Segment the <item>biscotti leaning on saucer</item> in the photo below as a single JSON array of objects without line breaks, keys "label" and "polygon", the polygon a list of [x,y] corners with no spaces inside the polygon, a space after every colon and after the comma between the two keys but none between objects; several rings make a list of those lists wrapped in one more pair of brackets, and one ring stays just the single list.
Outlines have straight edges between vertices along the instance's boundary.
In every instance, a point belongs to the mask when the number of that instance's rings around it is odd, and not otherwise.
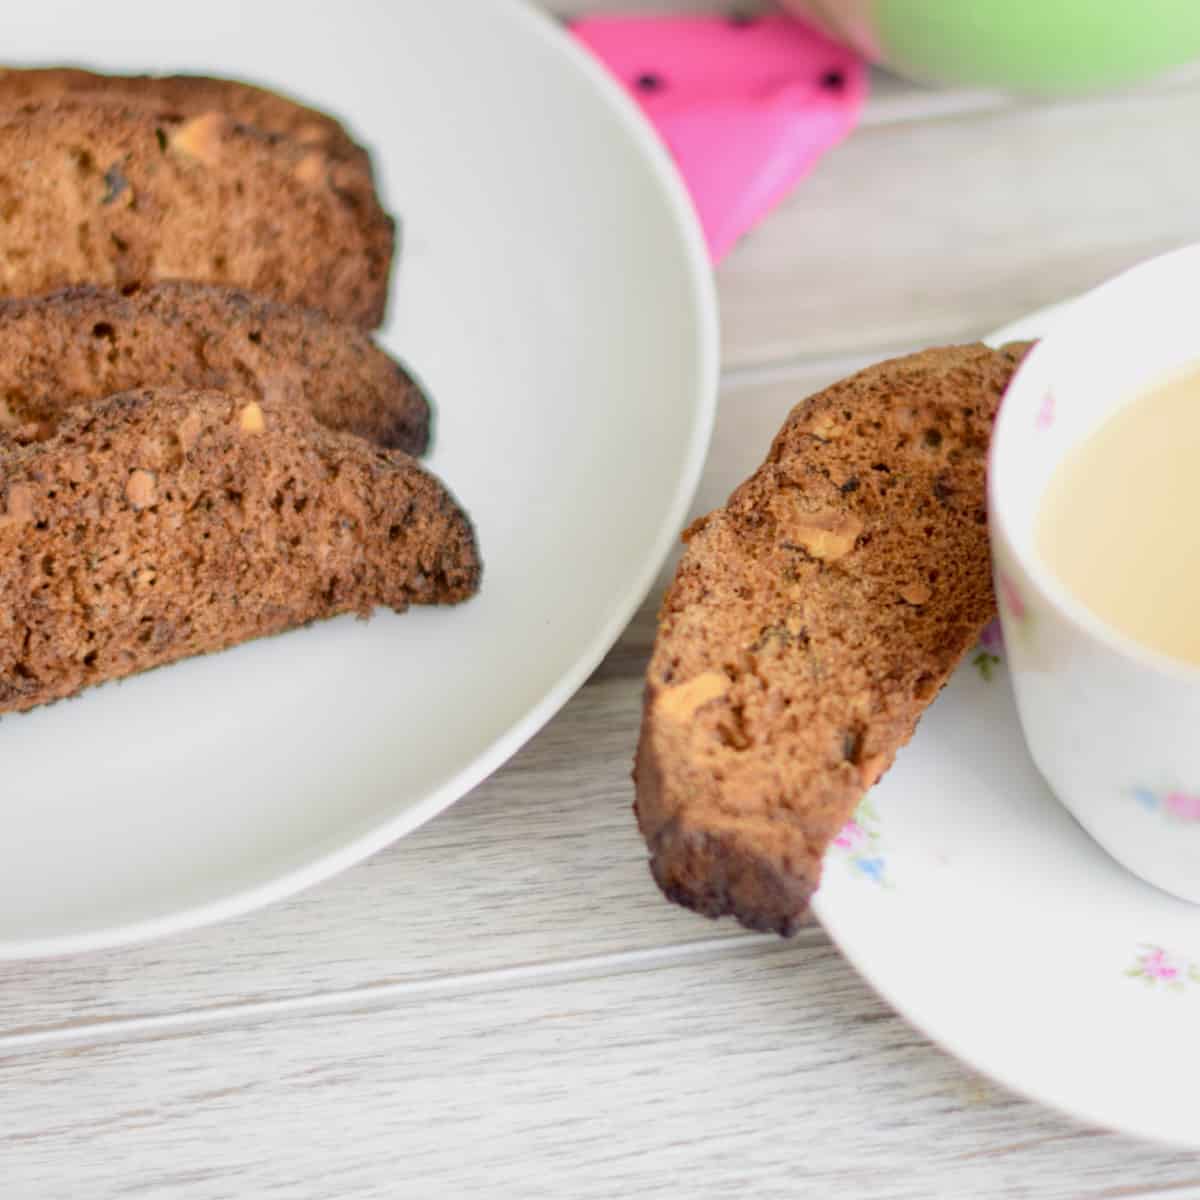
[{"label": "biscotti leaning on saucer", "polygon": [[83,283],[121,290],[172,278],[232,285],[282,301],[321,309],[338,319],[370,329],[381,323],[385,309],[394,243],[394,224],[378,203],[364,167],[337,158],[326,149],[246,125],[220,109],[189,116],[166,114],[117,96],[79,93],[0,108],[0,209],[5,245],[0,257],[0,296],[33,295]]},{"label": "biscotti leaning on saucer", "polygon": [[166,386],[216,389],[248,400],[270,397],[302,404],[327,428],[354,433],[380,445],[420,455],[428,447],[431,408],[422,388],[361,329],[335,320],[318,310],[286,305],[225,286],[168,281],[136,289],[131,294],[85,285],[30,299],[0,300],[0,431],[35,423],[40,437],[48,436],[75,405],[97,403],[115,393],[136,388]]},{"label": "biscotti leaning on saucer", "polygon": [[471,522],[445,487],[411,457],[323,427],[301,406],[283,400],[248,401],[219,392],[188,389],[140,389],[67,413],[48,440],[27,443],[0,433],[0,713],[26,710],[97,684],[342,613],[368,614],[378,605],[402,611],[412,604],[457,604],[477,592],[481,567]]},{"label": "biscotti leaning on saucer", "polygon": [[668,898],[709,916],[732,915],[750,928],[787,934],[796,929],[820,880],[824,851],[914,732],[917,721],[994,613],[986,522],[985,469],[991,429],[999,401],[1024,349],[973,345],[932,350],[874,366],[799,404],[790,414],[762,466],[716,511],[696,522],[685,535],[686,549],[663,603],[647,680],[635,769],[637,818],[648,847],[653,875]]}]

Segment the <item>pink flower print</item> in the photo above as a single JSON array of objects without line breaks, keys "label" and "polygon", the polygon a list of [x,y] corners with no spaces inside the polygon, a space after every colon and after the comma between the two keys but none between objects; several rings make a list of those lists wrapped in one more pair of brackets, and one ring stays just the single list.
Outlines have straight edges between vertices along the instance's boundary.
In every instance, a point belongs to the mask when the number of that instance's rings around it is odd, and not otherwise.
[{"label": "pink flower print", "polygon": [[844,850],[852,850],[862,847],[868,839],[865,830],[853,818],[843,828],[834,840],[834,846]]},{"label": "pink flower print", "polygon": [[1002,572],[997,572],[998,586],[1001,598],[1013,617],[1018,621],[1023,621],[1026,616],[1026,610],[1024,602],[1016,587],[1008,576]]},{"label": "pink flower print", "polygon": [[1189,984],[1200,983],[1200,966],[1194,961],[1171,953],[1156,945],[1142,944],[1133,964],[1123,972],[1127,977],[1139,979],[1148,987],[1182,992]]},{"label": "pink flower print", "polygon": [[1049,429],[1054,422],[1055,410],[1055,399],[1052,390],[1047,389],[1036,418],[1035,426],[1040,432]]},{"label": "pink flower print", "polygon": [[992,620],[984,629],[980,637],[980,647],[992,654],[997,654],[1003,650],[1003,638],[1001,626],[998,620]]},{"label": "pink flower print", "polygon": [[1139,961],[1143,974],[1152,979],[1167,982],[1177,979],[1180,974],[1180,969],[1171,963],[1165,950],[1161,948],[1152,948],[1139,957]]},{"label": "pink flower print", "polygon": [[1180,819],[1186,821],[1195,821],[1200,820],[1200,795],[1187,793],[1180,791],[1168,792],[1165,798],[1165,805],[1168,811]]},{"label": "pink flower print", "polygon": [[881,851],[881,840],[879,828],[879,818],[869,799],[864,797],[852,819],[847,822],[833,840],[832,846],[857,877],[868,879],[884,888],[891,888],[891,882],[887,874],[887,862]]},{"label": "pink flower print", "polygon": [[1147,813],[1159,813],[1168,820],[1179,823],[1200,823],[1200,793],[1188,792],[1178,788],[1173,790],[1159,791],[1143,785],[1131,787],[1128,792]]}]

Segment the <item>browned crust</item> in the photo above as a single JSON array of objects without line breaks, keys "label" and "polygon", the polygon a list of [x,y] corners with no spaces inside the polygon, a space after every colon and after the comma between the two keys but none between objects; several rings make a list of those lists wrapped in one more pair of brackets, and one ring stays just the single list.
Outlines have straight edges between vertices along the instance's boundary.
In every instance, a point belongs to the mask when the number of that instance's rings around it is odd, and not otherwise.
[{"label": "browned crust", "polygon": [[233,285],[282,301],[320,308],[338,318],[368,328],[379,325],[385,311],[394,241],[393,222],[363,189],[359,170],[318,148],[264,133],[216,111],[185,119],[162,117],[125,102],[82,95],[55,101],[32,102],[0,113],[0,212],[5,224],[5,252],[0,258],[0,295],[30,295],[84,282],[116,289],[174,278]]},{"label": "browned crust", "polygon": [[668,898],[709,917],[731,915],[752,929],[790,934],[805,917],[827,846],[911,735],[918,719],[994,612],[985,519],[985,458],[996,406],[1024,347],[997,351],[972,345],[931,351],[875,366],[796,406],[761,468],[734,493],[727,506],[696,522],[663,607],[647,680],[635,769],[635,809],[656,880]]},{"label": "browned crust", "polygon": [[92,98],[101,103],[117,103],[140,108],[160,120],[176,123],[215,112],[272,139],[288,139],[299,147],[319,151],[328,161],[327,170],[337,181],[337,187],[365,210],[380,208],[370,156],[333,117],[279,93],[236,80],[192,75],[157,76],[137,75],[105,75],[69,67],[0,69],[0,108],[65,100],[80,103]]},{"label": "browned crust", "polygon": [[358,162],[370,173],[369,157],[335,118],[281,93],[241,81],[197,75],[108,75],[72,67],[0,68],[0,106],[55,99],[85,92],[142,105],[167,118],[185,118],[212,111],[224,112],[238,122],[256,127],[266,133],[286,136],[304,145],[322,148],[338,158]]},{"label": "browned crust", "polygon": [[430,408],[425,393],[405,369],[380,350],[362,329],[337,321],[318,310],[282,304],[232,288],[187,282],[165,282],[136,290],[129,295],[84,285],[43,296],[0,301],[0,429],[33,422],[49,433],[65,413],[78,404],[97,403],[117,391],[165,385],[210,388],[253,399],[270,394],[302,402],[321,423],[418,456],[429,442]]}]

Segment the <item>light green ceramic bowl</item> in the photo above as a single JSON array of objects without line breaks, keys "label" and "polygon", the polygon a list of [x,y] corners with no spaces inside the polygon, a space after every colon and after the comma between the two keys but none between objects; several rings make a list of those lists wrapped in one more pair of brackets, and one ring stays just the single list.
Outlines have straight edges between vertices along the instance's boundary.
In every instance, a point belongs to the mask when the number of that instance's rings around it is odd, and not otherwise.
[{"label": "light green ceramic bowl", "polygon": [[1200,56],[1200,0],[886,0],[783,0],[792,11],[813,20],[869,58],[907,76],[924,82],[993,87],[1039,92],[1090,90],[1131,83]]}]

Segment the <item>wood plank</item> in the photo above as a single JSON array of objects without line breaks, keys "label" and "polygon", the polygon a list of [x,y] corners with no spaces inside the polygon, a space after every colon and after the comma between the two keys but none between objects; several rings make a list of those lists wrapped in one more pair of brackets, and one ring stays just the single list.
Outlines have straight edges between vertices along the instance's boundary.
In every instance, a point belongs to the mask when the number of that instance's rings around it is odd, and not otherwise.
[{"label": "wood plank", "polygon": [[1038,108],[1017,106],[934,121],[863,128],[827,157],[784,205],[738,246],[719,270],[726,365],[751,364],[815,355],[973,338],[1034,308],[1072,295],[1149,255],[1192,241],[1200,234],[1200,166],[1179,151],[1200,119],[1200,92],[1183,89]]},{"label": "wood plank", "polygon": [[1097,1133],[1008,1096],[939,1052],[888,1010],[828,947],[769,947],[700,963],[456,997],[420,998],[379,1011],[304,1017],[255,1028],[0,1057],[3,1116],[0,1133],[6,1196],[124,1195],[194,1200],[220,1197],[637,1196],[854,1196],[856,1200],[1000,1195],[1076,1200],[1186,1193],[1200,1182],[1196,1158]]}]

